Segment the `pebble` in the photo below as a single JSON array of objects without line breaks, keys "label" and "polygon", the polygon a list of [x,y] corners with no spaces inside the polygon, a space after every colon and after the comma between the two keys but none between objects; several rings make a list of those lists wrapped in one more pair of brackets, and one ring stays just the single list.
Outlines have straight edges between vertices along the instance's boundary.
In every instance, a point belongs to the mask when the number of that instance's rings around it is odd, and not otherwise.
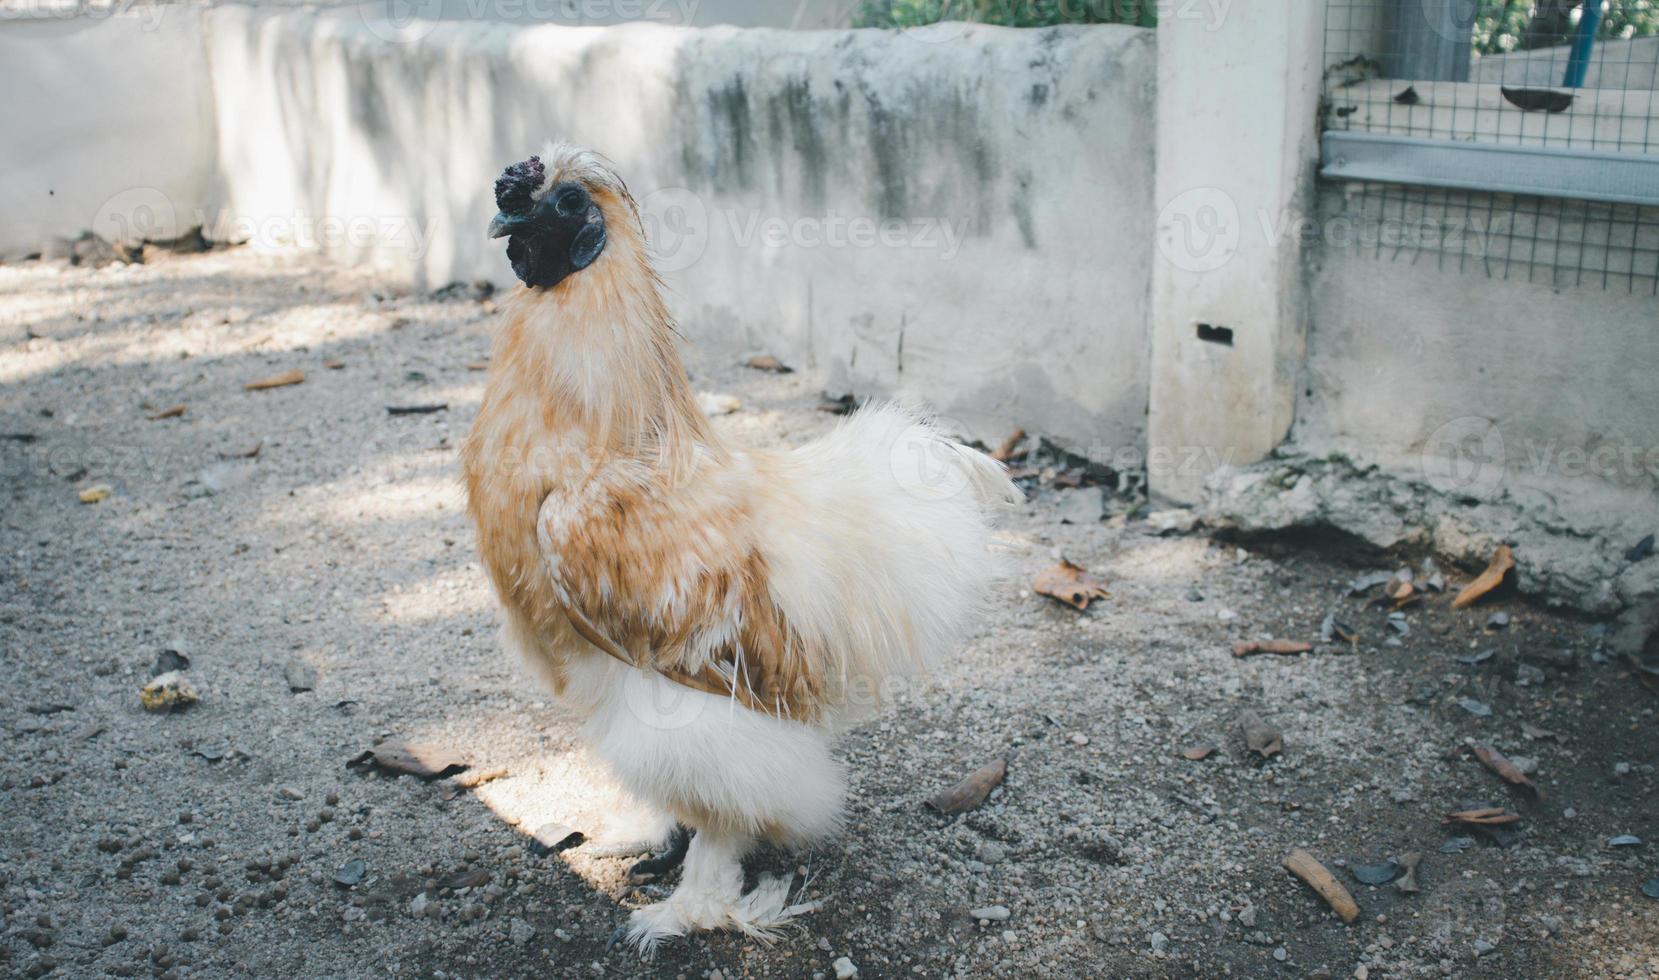
[{"label": "pebble", "polygon": [[971,910],[970,914],[973,918],[982,922],[998,922],[1007,921],[1011,916],[1010,910],[1000,904]]},{"label": "pebble", "polygon": [[1496,945],[1484,939],[1476,939],[1473,944],[1473,948],[1477,957],[1484,956],[1492,952],[1497,948]]},{"label": "pebble", "polygon": [[1237,917],[1238,921],[1244,928],[1251,929],[1255,928],[1257,921],[1257,913],[1256,908],[1252,905],[1248,905],[1238,913]]},{"label": "pebble", "polygon": [[522,946],[529,942],[535,935],[535,928],[520,918],[515,917],[510,921],[509,932],[509,939],[514,945]]},{"label": "pebble", "polygon": [[282,799],[292,801],[299,801],[304,799],[304,793],[297,788],[290,786],[285,786],[278,790],[278,796]]},{"label": "pebble", "polygon": [[1230,609],[1222,608],[1217,613],[1217,619],[1222,622],[1230,622],[1238,619],[1238,614]]},{"label": "pebble", "polygon": [[980,845],[975,854],[977,860],[987,865],[993,865],[1001,863],[1007,859],[1006,848],[998,842],[988,841]]},{"label": "pebble", "polygon": [[1285,962],[1288,958],[1288,952],[1284,947],[1280,946],[1275,948],[1272,953],[1273,958],[1279,962]]},{"label": "pebble", "polygon": [[849,957],[843,956],[833,961],[832,965],[837,980],[847,980],[858,975],[859,971],[858,967]]},{"label": "pebble", "polygon": [[1161,932],[1153,932],[1149,938],[1150,945],[1152,950],[1160,953],[1165,951],[1169,941],[1167,936]]},{"label": "pebble", "polygon": [[429,903],[429,899],[427,893],[423,891],[415,896],[410,904],[410,913],[416,916],[420,916],[425,913]]},{"label": "pebble", "polygon": [[1089,744],[1089,738],[1085,735],[1081,733],[1074,733],[1071,737],[1071,741],[1076,745],[1081,746],[1085,746]]}]

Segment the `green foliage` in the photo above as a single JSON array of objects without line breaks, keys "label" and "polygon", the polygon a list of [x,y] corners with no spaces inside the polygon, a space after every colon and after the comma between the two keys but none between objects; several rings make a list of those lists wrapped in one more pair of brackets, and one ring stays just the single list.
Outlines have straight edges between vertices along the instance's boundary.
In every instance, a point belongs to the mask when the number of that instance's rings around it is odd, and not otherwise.
[{"label": "green foliage", "polygon": [[864,0],[854,20],[855,26],[901,28],[921,26],[943,20],[956,20],[1015,27],[1040,27],[1077,23],[1090,24],[1117,23],[1151,27],[1157,24],[1157,0]]},{"label": "green foliage", "polygon": [[[855,26],[901,28],[921,26],[945,19],[1018,27],[1040,27],[1071,23],[1120,23],[1151,27],[1157,25],[1159,0],[864,0],[855,18]],[[1574,28],[1572,14],[1585,0],[1479,0],[1472,34],[1476,50],[1488,54],[1568,44]],[[1604,39],[1659,35],[1659,0],[1610,0],[1599,35]],[[1377,3],[1390,3],[1394,0],[1370,0]]]},{"label": "green foliage", "polygon": [[[1488,54],[1556,46],[1569,43],[1575,30],[1573,14],[1585,0],[1480,0],[1474,28],[1475,50]],[[1606,6],[1598,35],[1602,40],[1659,35],[1659,0],[1612,0]]]}]

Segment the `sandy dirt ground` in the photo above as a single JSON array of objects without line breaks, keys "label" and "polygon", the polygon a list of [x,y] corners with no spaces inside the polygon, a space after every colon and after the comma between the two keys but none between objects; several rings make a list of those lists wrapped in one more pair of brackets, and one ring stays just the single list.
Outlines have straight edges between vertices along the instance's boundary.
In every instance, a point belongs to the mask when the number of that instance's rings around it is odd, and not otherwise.
[{"label": "sandy dirt ground", "polygon": [[[1423,557],[1358,555],[1327,543],[1218,540],[1097,488],[1063,489],[1040,473],[1001,535],[1016,573],[959,656],[841,743],[852,785],[847,834],[804,854],[758,853],[752,871],[806,869],[806,897],[823,905],[771,945],[720,933],[670,945],[651,964],[604,941],[633,908],[665,893],[627,884],[628,859],[583,846],[540,854],[530,834],[557,822],[602,839],[627,819],[605,774],[583,755],[573,726],[495,644],[493,604],[463,512],[455,453],[481,396],[492,317],[487,299],[402,292],[368,274],[232,249],[104,270],[34,262],[0,268],[0,733],[0,974],[22,976],[550,977],[928,976],[1645,977],[1659,975],[1659,903],[1641,890],[1659,875],[1654,694],[1601,652],[1602,625],[1553,615],[1508,595],[1456,613],[1439,593],[1397,618],[1346,592],[1352,578]],[[740,351],[691,351],[697,387],[741,400],[717,425],[734,438],[767,444],[798,442],[832,425],[810,370],[780,376],[740,367]],[[489,778],[472,787],[354,771],[345,763],[388,736],[445,746]],[[1100,577],[1112,595],[1082,614],[1032,593],[1027,583],[1061,553]],[[947,819],[922,802],[977,766],[1011,755],[1007,781],[979,810]],[[174,713],[147,713],[138,694],[167,650],[183,654],[201,703]],[[1292,848],[1305,848],[1348,888],[1362,911],[1351,925],[1280,866]],[[1299,656],[1233,657],[1234,642],[1269,637],[1316,640],[1331,613],[1358,634]],[[1508,786],[1463,749],[1489,743],[1533,773],[1542,797]],[[1422,854],[1416,893],[1356,880],[1409,851]],[[1514,811],[1520,821],[1480,831],[1442,825],[1447,812],[1486,806]],[[1250,715],[1282,733],[1282,752],[1266,760],[1245,748]],[[244,383],[296,369],[302,385],[249,392]],[[387,407],[442,405],[446,410],[393,416]],[[1478,569],[1447,569],[1454,589]]]}]

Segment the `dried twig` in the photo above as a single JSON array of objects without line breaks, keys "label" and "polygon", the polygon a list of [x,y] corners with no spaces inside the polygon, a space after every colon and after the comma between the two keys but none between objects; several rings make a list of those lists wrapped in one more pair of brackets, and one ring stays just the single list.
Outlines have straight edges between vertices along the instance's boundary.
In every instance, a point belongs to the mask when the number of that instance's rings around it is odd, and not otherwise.
[{"label": "dried twig", "polygon": [[1305,850],[1295,848],[1283,860],[1283,866],[1307,884],[1326,901],[1343,921],[1350,924],[1356,920],[1360,912],[1358,905],[1345,887],[1333,877],[1321,863]]}]

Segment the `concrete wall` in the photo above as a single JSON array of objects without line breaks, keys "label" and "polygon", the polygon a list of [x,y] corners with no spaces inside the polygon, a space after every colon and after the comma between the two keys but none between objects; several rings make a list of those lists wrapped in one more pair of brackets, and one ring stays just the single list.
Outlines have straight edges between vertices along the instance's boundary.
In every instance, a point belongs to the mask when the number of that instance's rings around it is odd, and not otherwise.
[{"label": "concrete wall", "polygon": [[114,241],[177,237],[176,208],[187,215],[208,205],[215,169],[212,102],[199,12],[180,8],[161,17],[151,8],[133,14],[74,19],[44,16],[0,20],[0,195],[0,258],[35,252],[55,238],[74,238],[91,229]]},{"label": "concrete wall", "polygon": [[644,205],[682,325],[691,338],[766,350],[825,371],[832,384],[862,393],[894,392],[922,397],[983,436],[1020,424],[1104,452],[1143,442],[1154,137],[1152,32],[1114,27],[1021,31],[948,25],[920,32],[687,30],[639,23],[610,29],[513,27],[473,21],[424,25],[402,44],[384,41],[385,27],[348,13],[273,13],[224,7],[209,14],[209,40],[228,221],[256,240],[314,237],[325,219],[346,226],[320,245],[351,261],[373,261],[427,284],[479,277],[511,282],[500,244],[484,239],[494,176],[556,136],[592,145],[616,160]]},{"label": "concrete wall", "polygon": [[[1487,500],[1505,497],[1554,514],[1571,527],[1622,530],[1630,544],[1659,526],[1659,397],[1652,397],[1652,366],[1659,363],[1659,305],[1651,279],[1602,283],[1598,274],[1577,285],[1569,268],[1558,288],[1552,269],[1512,265],[1506,278],[1500,261],[1489,276],[1481,256],[1527,255],[1525,238],[1514,250],[1501,238],[1480,239],[1477,231],[1450,253],[1369,248],[1356,242],[1328,241],[1315,250],[1311,274],[1312,319],[1293,440],[1309,450],[1335,449],[1458,497]],[[1326,189],[1322,214],[1345,213],[1340,188]],[[1612,267],[1628,267],[1629,255],[1608,257]],[[1584,230],[1567,226],[1561,235],[1572,241]],[[1455,201],[1444,210],[1455,219],[1461,212]]]}]

